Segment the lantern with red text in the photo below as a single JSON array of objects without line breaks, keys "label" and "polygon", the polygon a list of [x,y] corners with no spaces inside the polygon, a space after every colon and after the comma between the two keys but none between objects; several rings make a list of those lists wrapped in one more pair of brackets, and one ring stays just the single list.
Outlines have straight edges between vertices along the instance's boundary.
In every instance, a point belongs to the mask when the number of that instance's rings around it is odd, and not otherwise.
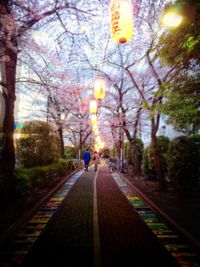
[{"label": "lantern with red text", "polygon": [[133,20],[132,5],[130,1],[128,0],[111,0],[110,6],[111,26],[111,31],[112,37],[116,42],[120,43],[124,43],[128,41],[132,38],[134,29]]},{"label": "lantern with red text", "polygon": [[105,96],[105,83],[103,79],[101,78],[99,78],[95,80],[94,93],[94,97],[99,100],[102,100]]}]

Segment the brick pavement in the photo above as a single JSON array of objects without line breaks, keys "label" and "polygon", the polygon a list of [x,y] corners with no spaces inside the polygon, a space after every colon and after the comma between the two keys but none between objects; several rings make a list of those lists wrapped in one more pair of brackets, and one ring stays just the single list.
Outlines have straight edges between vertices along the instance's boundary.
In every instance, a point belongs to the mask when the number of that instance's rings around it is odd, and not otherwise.
[{"label": "brick pavement", "polygon": [[47,267],[54,266],[59,267],[74,266],[93,266],[93,215],[92,211],[93,203],[93,182],[94,172],[84,172],[83,174],[72,188],[59,209],[47,226],[41,235],[35,243],[31,251],[27,256],[22,264],[23,267]]},{"label": "brick pavement", "polygon": [[[47,224],[45,228],[33,245],[20,266],[25,267],[49,267],[53,266],[60,267],[79,267],[83,266],[88,267],[92,266],[99,267],[119,267],[129,266],[146,267],[144,266],[170,267],[179,266],[175,260],[159,242],[154,234],[147,226],[124,195],[122,193],[108,170],[106,166],[101,166],[97,174],[96,181],[97,189],[95,193],[94,189],[95,173],[92,166],[88,172],[84,172],[72,187],[57,211],[52,218]],[[94,197],[97,192],[97,209],[95,212]]]},{"label": "brick pavement", "polygon": [[113,266],[113,267],[132,266],[148,266],[167,267],[178,266],[175,261],[158,242],[154,234],[149,230],[145,224],[134,210],[132,206],[119,189],[106,167],[102,167],[99,173],[97,181],[98,209],[99,227],[101,246],[102,267]]}]

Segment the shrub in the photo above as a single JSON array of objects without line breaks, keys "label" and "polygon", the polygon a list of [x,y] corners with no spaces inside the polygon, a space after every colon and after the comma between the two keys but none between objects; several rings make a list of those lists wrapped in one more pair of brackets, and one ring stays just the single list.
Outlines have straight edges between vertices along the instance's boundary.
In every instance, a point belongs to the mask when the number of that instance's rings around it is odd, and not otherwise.
[{"label": "shrub", "polygon": [[0,206],[2,206],[2,208],[5,204],[6,198],[7,200],[6,194],[7,196],[7,192],[9,192],[9,187],[8,180],[5,174],[1,173],[0,174]]},{"label": "shrub", "polygon": [[16,141],[16,152],[17,158],[20,163],[23,167],[29,167],[46,165],[56,161],[60,156],[60,142],[59,138],[55,133],[50,125],[43,121],[33,121],[29,122],[25,122],[23,132],[23,137]]},{"label": "shrub", "polygon": [[196,144],[193,138],[191,137],[184,136],[180,136],[175,138],[171,141],[167,155],[167,159],[169,178],[176,184],[178,184],[184,186],[194,187],[198,185],[198,173],[199,169],[198,164],[198,149]]},{"label": "shrub", "polygon": [[[142,167],[145,174],[150,178],[156,178],[156,174],[154,162],[153,151],[151,143],[150,145],[145,148],[143,156],[143,163]],[[164,136],[158,136],[157,139],[157,146],[158,152],[160,156],[164,173],[166,176],[168,172],[167,167],[167,153],[170,141],[168,137]]]},{"label": "shrub", "polygon": [[130,142],[125,142],[124,147],[125,153],[125,157],[128,163],[128,164],[132,165],[133,164],[131,155],[131,151]]},{"label": "shrub", "polygon": [[25,198],[29,196],[40,189],[50,186],[55,182],[57,178],[61,177],[73,170],[73,165],[72,160],[68,160],[60,159],[59,161],[50,165],[38,167],[28,168],[18,168],[15,170],[15,174],[17,178],[17,191],[18,195],[21,199]]},{"label": "shrub", "polygon": [[145,174],[150,178],[155,178],[156,176],[155,168],[154,165],[153,156],[153,152],[151,144],[144,149],[143,158],[142,168]]},{"label": "shrub", "polygon": [[200,184],[200,134],[195,134],[191,136],[192,139],[195,143],[197,150],[197,154],[198,162],[197,167],[198,165],[198,176],[199,186]]},{"label": "shrub", "polygon": [[[142,140],[140,138],[136,138],[136,153],[139,161],[142,162],[142,158],[144,150],[144,146]],[[130,142],[126,142],[124,146],[125,148],[125,158],[127,159],[128,163],[128,164],[132,165],[134,164],[131,151],[131,146]]]},{"label": "shrub", "polygon": [[75,147],[66,147],[65,150],[65,155],[66,159],[71,159],[76,158],[77,148]]},{"label": "shrub", "polygon": [[158,136],[157,142],[158,150],[158,151],[160,155],[163,169],[165,175],[169,174],[168,173],[167,162],[167,154],[170,142],[169,138],[165,136]]},{"label": "shrub", "polygon": [[139,161],[142,162],[143,155],[144,151],[144,145],[141,139],[139,138],[137,138],[136,141],[136,150],[137,156]]}]

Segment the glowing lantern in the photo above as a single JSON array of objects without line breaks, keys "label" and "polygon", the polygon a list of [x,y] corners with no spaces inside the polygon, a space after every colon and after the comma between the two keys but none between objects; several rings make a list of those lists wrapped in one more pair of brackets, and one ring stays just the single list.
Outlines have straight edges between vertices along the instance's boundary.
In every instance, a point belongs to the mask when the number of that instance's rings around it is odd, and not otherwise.
[{"label": "glowing lantern", "polygon": [[91,121],[92,125],[96,125],[97,123],[97,116],[94,114],[92,114]]},{"label": "glowing lantern", "polygon": [[105,83],[103,79],[101,78],[99,78],[95,80],[94,93],[94,97],[99,100],[102,100],[105,96]]},{"label": "glowing lantern", "polygon": [[95,100],[91,100],[90,103],[90,113],[91,113],[95,114],[97,111],[97,101]]},{"label": "glowing lantern", "polygon": [[112,37],[116,42],[120,43],[124,43],[128,41],[132,38],[133,34],[134,27],[133,25],[133,21],[132,6],[130,1],[128,0],[111,0],[110,6],[111,20],[111,29]]},{"label": "glowing lantern", "polygon": [[96,124],[94,126],[93,124],[92,130],[94,131],[95,135],[98,135],[99,133],[99,131]]}]

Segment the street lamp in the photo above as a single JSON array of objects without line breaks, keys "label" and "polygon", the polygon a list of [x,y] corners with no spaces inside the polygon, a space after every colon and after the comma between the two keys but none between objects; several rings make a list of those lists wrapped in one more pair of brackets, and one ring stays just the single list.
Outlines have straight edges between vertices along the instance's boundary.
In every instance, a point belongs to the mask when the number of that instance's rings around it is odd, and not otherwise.
[{"label": "street lamp", "polygon": [[167,12],[165,15],[164,15],[162,19],[162,23],[167,26],[174,27],[178,27],[181,23],[183,19],[183,17],[182,16],[172,11]]},{"label": "street lamp", "polygon": [[183,8],[180,6],[176,5],[167,5],[165,8],[165,10],[161,18],[161,22],[166,26],[172,27],[176,28],[177,27],[182,23],[183,19]]}]

